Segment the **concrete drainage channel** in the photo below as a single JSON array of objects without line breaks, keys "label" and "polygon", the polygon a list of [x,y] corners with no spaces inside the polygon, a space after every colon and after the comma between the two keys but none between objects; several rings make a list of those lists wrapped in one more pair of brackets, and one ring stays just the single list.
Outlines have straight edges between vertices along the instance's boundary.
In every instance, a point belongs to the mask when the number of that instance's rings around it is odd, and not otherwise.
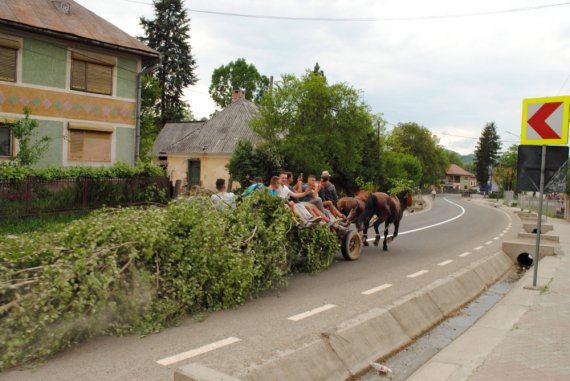
[{"label": "concrete drainage channel", "polygon": [[428,332],[419,338],[412,344],[391,357],[379,361],[393,371],[389,376],[380,375],[376,370],[372,370],[356,380],[361,381],[371,381],[382,380],[401,381],[405,380],[421,366],[470,327],[483,315],[495,305],[504,295],[510,291],[514,284],[524,275],[526,268],[521,266],[516,270],[509,271],[505,277],[491,287],[472,302]]},{"label": "concrete drainage channel", "polygon": [[416,339],[436,325],[454,314],[461,308],[479,296],[513,268],[513,260],[503,252],[498,252],[490,256],[475,262],[463,270],[436,281],[422,289],[401,298],[384,308],[376,308],[343,323],[330,332],[322,333],[319,338],[299,348],[288,350],[283,356],[253,368],[247,368],[238,374],[230,376],[194,363],[176,370],[174,381],[197,381],[282,380],[343,380],[352,379],[370,370],[370,363],[394,354],[413,343]]}]

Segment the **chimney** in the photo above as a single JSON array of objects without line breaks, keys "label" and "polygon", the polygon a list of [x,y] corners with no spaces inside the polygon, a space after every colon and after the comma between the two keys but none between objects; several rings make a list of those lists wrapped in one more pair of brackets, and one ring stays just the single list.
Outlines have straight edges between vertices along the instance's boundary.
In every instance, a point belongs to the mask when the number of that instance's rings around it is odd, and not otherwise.
[{"label": "chimney", "polygon": [[237,101],[243,98],[245,98],[245,90],[241,89],[234,89],[232,92],[232,103]]}]

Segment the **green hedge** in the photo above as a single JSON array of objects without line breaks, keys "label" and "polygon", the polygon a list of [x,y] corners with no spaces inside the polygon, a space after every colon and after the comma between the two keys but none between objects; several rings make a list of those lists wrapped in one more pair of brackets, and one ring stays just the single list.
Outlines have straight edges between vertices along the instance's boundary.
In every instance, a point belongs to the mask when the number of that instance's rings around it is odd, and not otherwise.
[{"label": "green hedge", "polygon": [[185,315],[234,307],[266,290],[286,284],[288,275],[293,271],[317,272],[328,268],[338,250],[338,238],[323,226],[308,230],[296,230],[289,211],[279,198],[260,193],[246,199],[236,208],[216,212],[208,198],[197,198],[190,202],[172,202],[166,207],[105,209],[73,222],[60,232],[0,237],[0,342],[4,344],[0,356],[0,369],[48,356],[92,336],[107,334],[150,333],[177,322]]},{"label": "green hedge", "polygon": [[22,181],[30,177],[45,180],[53,180],[65,178],[87,177],[88,178],[128,178],[138,176],[166,176],[165,169],[153,164],[145,163],[135,166],[121,162],[116,163],[108,167],[87,167],[83,166],[61,167],[39,167],[21,166],[8,162],[0,162],[0,180],[11,181]]}]

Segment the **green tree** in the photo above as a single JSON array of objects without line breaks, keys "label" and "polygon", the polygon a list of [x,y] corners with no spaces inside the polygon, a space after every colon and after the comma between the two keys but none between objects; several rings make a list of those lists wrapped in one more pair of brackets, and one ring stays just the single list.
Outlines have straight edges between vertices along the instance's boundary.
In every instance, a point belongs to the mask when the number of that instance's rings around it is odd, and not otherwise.
[{"label": "green tree", "polygon": [[444,149],[444,152],[446,156],[447,162],[450,164],[455,164],[463,168],[465,164],[458,153],[454,151],[446,149]]},{"label": "green tree", "polygon": [[388,140],[388,144],[394,151],[409,154],[417,158],[420,162],[422,166],[422,175],[420,184],[432,184],[437,182],[445,172],[449,163],[444,150],[439,144],[439,139],[426,128],[410,121],[409,123],[401,123],[395,126],[390,135]]},{"label": "green tree", "polygon": [[267,76],[261,75],[253,64],[248,64],[244,58],[240,58],[227,64],[216,68],[213,72],[209,89],[209,93],[214,101],[219,107],[223,108],[231,103],[233,89],[244,89],[246,99],[258,102],[269,87],[269,80]]},{"label": "green tree", "polygon": [[355,188],[354,179],[361,173],[363,160],[363,148],[370,137],[369,133],[374,132],[369,106],[361,98],[361,93],[345,83],[329,85],[325,78],[308,70],[305,75],[300,78],[290,75],[283,75],[281,81],[277,82],[272,91],[267,93],[261,101],[260,113],[252,121],[253,130],[284,155],[286,167],[294,172],[313,173],[317,174],[326,169],[333,173],[335,184],[342,189]]},{"label": "green tree", "polygon": [[391,150],[387,150],[383,152],[382,159],[382,166],[384,170],[385,183],[381,190],[386,191],[397,185],[400,180],[409,180],[412,186],[418,186],[422,178],[422,165],[419,159],[412,155]]},{"label": "green tree", "polygon": [[494,176],[499,185],[502,190],[514,190],[516,187],[517,172],[518,154],[518,146],[515,144],[510,147],[506,152],[502,153],[498,160],[498,164],[495,169]]},{"label": "green tree", "polygon": [[141,38],[150,47],[162,54],[162,66],[155,74],[159,82],[162,91],[159,106],[158,104],[160,122],[161,126],[167,121],[180,121],[186,116],[188,107],[182,99],[183,91],[187,86],[194,85],[198,80],[195,72],[197,65],[191,51],[191,47],[189,43],[190,20],[182,0],[154,0],[154,19],[140,18],[140,23],[145,32],[145,36]]},{"label": "green tree", "polygon": [[160,129],[159,121],[156,109],[160,99],[161,91],[160,85],[157,79],[149,73],[141,78],[141,131],[141,140],[140,157],[143,162],[148,162],[152,160],[152,148]]},{"label": "green tree", "polygon": [[489,177],[489,168],[494,165],[498,157],[498,154],[501,147],[500,138],[496,130],[496,126],[494,122],[490,122],[486,124],[478,141],[475,152],[475,166],[477,181],[482,185],[487,184]]},{"label": "green tree", "polygon": [[262,143],[256,147],[248,140],[244,140],[239,141],[229,162],[226,166],[233,180],[239,182],[242,188],[249,186],[254,177],[260,176],[266,182],[282,168],[284,163],[283,157],[276,147]]},{"label": "green tree", "polygon": [[13,124],[11,130],[14,137],[18,142],[18,152],[13,160],[20,165],[33,165],[38,163],[48,148],[51,138],[46,136],[40,137],[36,130],[38,127],[38,122],[30,117],[31,112],[29,107],[24,107],[24,118],[19,120]]}]

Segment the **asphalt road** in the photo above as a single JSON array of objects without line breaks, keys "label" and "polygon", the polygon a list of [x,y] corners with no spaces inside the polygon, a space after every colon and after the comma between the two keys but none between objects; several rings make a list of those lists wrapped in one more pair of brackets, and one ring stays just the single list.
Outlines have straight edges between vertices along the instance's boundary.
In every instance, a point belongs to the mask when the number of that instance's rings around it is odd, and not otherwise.
[{"label": "asphalt road", "polygon": [[198,362],[223,372],[238,375],[262,361],[273,358],[280,353],[299,347],[342,322],[375,308],[382,307],[402,296],[419,289],[438,279],[460,270],[472,262],[498,251],[503,237],[515,235],[516,227],[511,227],[511,218],[502,210],[455,196],[437,197],[428,211],[404,216],[400,229],[400,235],[390,244],[387,253],[379,247],[364,247],[359,261],[345,262],[340,255],[328,271],[315,275],[297,275],[290,280],[288,287],[268,294],[233,310],[217,312],[197,319],[188,318],[181,325],[147,337],[101,337],[66,351],[43,363],[22,369],[11,370],[0,376],[0,380],[59,380],[153,380],[172,380],[175,368],[190,362]]}]

